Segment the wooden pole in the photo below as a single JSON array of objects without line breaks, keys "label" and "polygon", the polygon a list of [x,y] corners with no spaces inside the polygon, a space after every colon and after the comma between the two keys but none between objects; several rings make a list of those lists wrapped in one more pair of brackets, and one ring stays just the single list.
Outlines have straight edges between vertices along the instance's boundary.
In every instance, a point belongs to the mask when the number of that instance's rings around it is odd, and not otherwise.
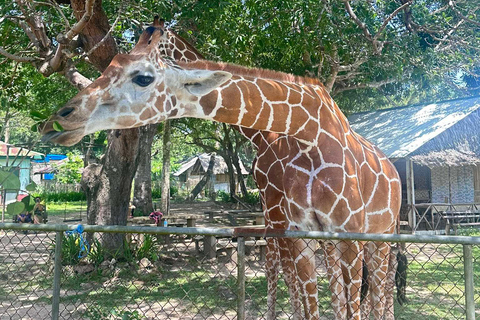
[{"label": "wooden pole", "polygon": [[408,214],[408,218],[409,224],[412,229],[412,233],[415,233],[416,227],[417,229],[416,222],[416,215],[414,206],[415,204],[415,194],[414,181],[413,160],[406,158],[406,176],[407,196]]}]

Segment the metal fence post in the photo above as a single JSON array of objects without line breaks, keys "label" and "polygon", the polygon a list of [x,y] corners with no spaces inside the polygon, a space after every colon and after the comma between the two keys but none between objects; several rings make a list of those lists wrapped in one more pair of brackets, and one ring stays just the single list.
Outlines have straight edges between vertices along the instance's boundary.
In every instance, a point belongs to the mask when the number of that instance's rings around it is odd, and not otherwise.
[{"label": "metal fence post", "polygon": [[237,244],[237,290],[238,288],[237,295],[237,320],[245,320],[245,237],[238,237]]},{"label": "metal fence post", "polygon": [[56,232],[55,245],[54,270],[53,288],[52,309],[52,320],[59,320],[59,314],[60,292],[61,271],[62,265],[61,261],[62,243],[62,239],[63,239],[61,230]]},{"label": "metal fence post", "polygon": [[466,316],[466,320],[475,320],[475,312],[474,289],[473,264],[472,249],[472,245],[463,244],[463,249],[464,267],[465,285],[465,294]]}]

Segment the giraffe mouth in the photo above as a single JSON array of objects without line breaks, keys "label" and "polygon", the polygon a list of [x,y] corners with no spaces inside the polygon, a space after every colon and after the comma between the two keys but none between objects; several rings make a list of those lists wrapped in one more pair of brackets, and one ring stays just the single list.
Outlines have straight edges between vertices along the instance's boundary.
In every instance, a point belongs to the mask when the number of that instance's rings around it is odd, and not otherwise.
[{"label": "giraffe mouth", "polygon": [[70,146],[74,145],[79,142],[83,138],[84,134],[84,127],[73,130],[65,131],[57,131],[53,130],[41,133],[43,134],[41,141],[45,143],[48,142],[65,146]]}]

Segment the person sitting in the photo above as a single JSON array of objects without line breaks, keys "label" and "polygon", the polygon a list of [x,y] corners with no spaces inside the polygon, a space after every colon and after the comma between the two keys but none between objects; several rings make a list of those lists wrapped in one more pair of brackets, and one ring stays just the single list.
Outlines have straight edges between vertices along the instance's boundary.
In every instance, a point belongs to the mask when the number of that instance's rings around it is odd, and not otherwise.
[{"label": "person sitting", "polygon": [[47,221],[47,214],[45,210],[45,206],[42,204],[41,203],[41,198],[39,197],[35,197],[34,202],[35,200],[35,204],[32,210],[34,215],[34,223],[37,224],[42,223],[46,223]]},{"label": "person sitting", "polygon": [[29,212],[23,212],[25,213],[18,214],[16,218],[15,222],[22,223],[31,223],[33,222],[32,218],[32,214]]}]

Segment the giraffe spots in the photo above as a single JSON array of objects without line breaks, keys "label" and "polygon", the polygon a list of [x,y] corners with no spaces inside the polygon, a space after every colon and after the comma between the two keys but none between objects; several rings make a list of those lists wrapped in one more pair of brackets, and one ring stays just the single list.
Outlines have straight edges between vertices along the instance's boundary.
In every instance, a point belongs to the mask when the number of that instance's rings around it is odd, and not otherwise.
[{"label": "giraffe spots", "polygon": [[225,94],[222,94],[222,107],[229,111],[240,112],[239,110],[242,103],[241,98],[241,94],[238,87],[236,86],[231,86]]},{"label": "giraffe spots", "polygon": [[322,169],[316,176],[315,182],[318,183],[318,189],[322,190],[327,188],[332,190],[334,193],[339,194],[341,193],[344,185],[344,173],[342,167],[326,167]]},{"label": "giraffe spots", "polygon": [[168,118],[174,118],[178,113],[178,109],[173,109],[168,116]]},{"label": "giraffe spots", "polygon": [[288,115],[290,111],[290,107],[288,105],[284,104],[276,104],[272,107],[274,108],[274,112],[273,117],[274,115],[275,119],[279,119],[281,121],[273,121],[272,126],[271,125],[270,130],[276,132],[286,132],[287,128],[287,120],[283,121],[280,119],[287,119]]},{"label": "giraffe spots", "polygon": [[139,116],[140,121],[145,121],[151,118],[155,115],[155,112],[151,109],[153,108],[147,108],[140,114],[140,118]]},{"label": "giraffe spots", "polygon": [[[300,128],[305,124],[308,119],[308,115],[302,108],[298,107],[293,107],[295,108],[292,108],[290,129],[291,127],[293,131],[297,128]],[[290,132],[288,133],[292,133],[294,132]]]},{"label": "giraffe spots", "polygon": [[261,89],[263,94],[267,100],[271,102],[280,101],[286,101],[287,99],[288,94],[288,90],[284,85],[277,81],[269,80],[264,80],[260,79],[256,81],[258,85]]},{"label": "giraffe spots", "polygon": [[317,210],[326,214],[330,212],[333,204],[337,201],[338,195],[331,189],[327,187],[319,181],[315,181],[312,188],[312,206]]},{"label": "giraffe spots", "polygon": [[320,110],[320,125],[322,129],[326,131],[330,134],[343,146],[344,144],[344,131],[339,130],[340,125],[337,118],[326,105],[323,105]]},{"label": "giraffe spots", "polygon": [[361,187],[363,199],[367,202],[371,197],[376,188],[377,180],[377,175],[371,170],[370,169],[367,164],[365,164],[361,166],[361,175],[360,173],[361,179],[360,178],[361,183]]},{"label": "giraffe spots", "polygon": [[301,93],[295,90],[290,90],[288,98],[288,103],[292,105],[298,105],[301,103],[302,97]]},{"label": "giraffe spots", "polygon": [[355,176],[351,177],[346,177],[345,180],[344,190],[343,191],[343,195],[348,201],[350,209],[354,211],[361,209],[364,205],[363,199],[359,189],[358,180],[359,179]]},{"label": "giraffe spots", "polygon": [[134,127],[136,123],[136,119],[132,117],[128,116],[120,116],[115,121],[118,126],[122,128],[129,128]]},{"label": "giraffe spots", "polygon": [[363,149],[362,147],[355,138],[356,134],[350,134],[346,136],[347,146],[348,150],[352,153],[359,163],[363,163],[364,160]]},{"label": "giraffe spots", "polygon": [[[208,94],[201,97],[199,102],[203,109],[205,115],[208,116],[210,115],[216,106],[218,99],[218,90],[214,90],[209,93]],[[176,104],[176,100],[175,98],[175,102]],[[174,98],[176,97],[171,97]]]},{"label": "giraffe spots", "polygon": [[305,91],[303,95],[303,99],[302,104],[303,108],[307,110],[309,112],[310,116],[316,119],[318,118],[318,109],[320,108],[321,104],[321,103],[313,90],[312,90],[308,87],[304,87]]},{"label": "giraffe spots", "polygon": [[320,138],[321,144],[321,153],[324,161],[328,163],[336,163],[341,164],[344,158],[343,149],[339,142],[326,134],[322,133]]},{"label": "giraffe spots", "polygon": [[161,96],[157,98],[154,104],[155,109],[160,113],[164,112],[164,106],[165,98],[166,98],[164,94],[161,95]]},{"label": "giraffe spots", "polygon": [[384,175],[379,175],[377,185],[371,201],[368,205],[367,211],[371,212],[374,211],[378,211],[388,206],[390,187],[390,182],[386,179]]}]

